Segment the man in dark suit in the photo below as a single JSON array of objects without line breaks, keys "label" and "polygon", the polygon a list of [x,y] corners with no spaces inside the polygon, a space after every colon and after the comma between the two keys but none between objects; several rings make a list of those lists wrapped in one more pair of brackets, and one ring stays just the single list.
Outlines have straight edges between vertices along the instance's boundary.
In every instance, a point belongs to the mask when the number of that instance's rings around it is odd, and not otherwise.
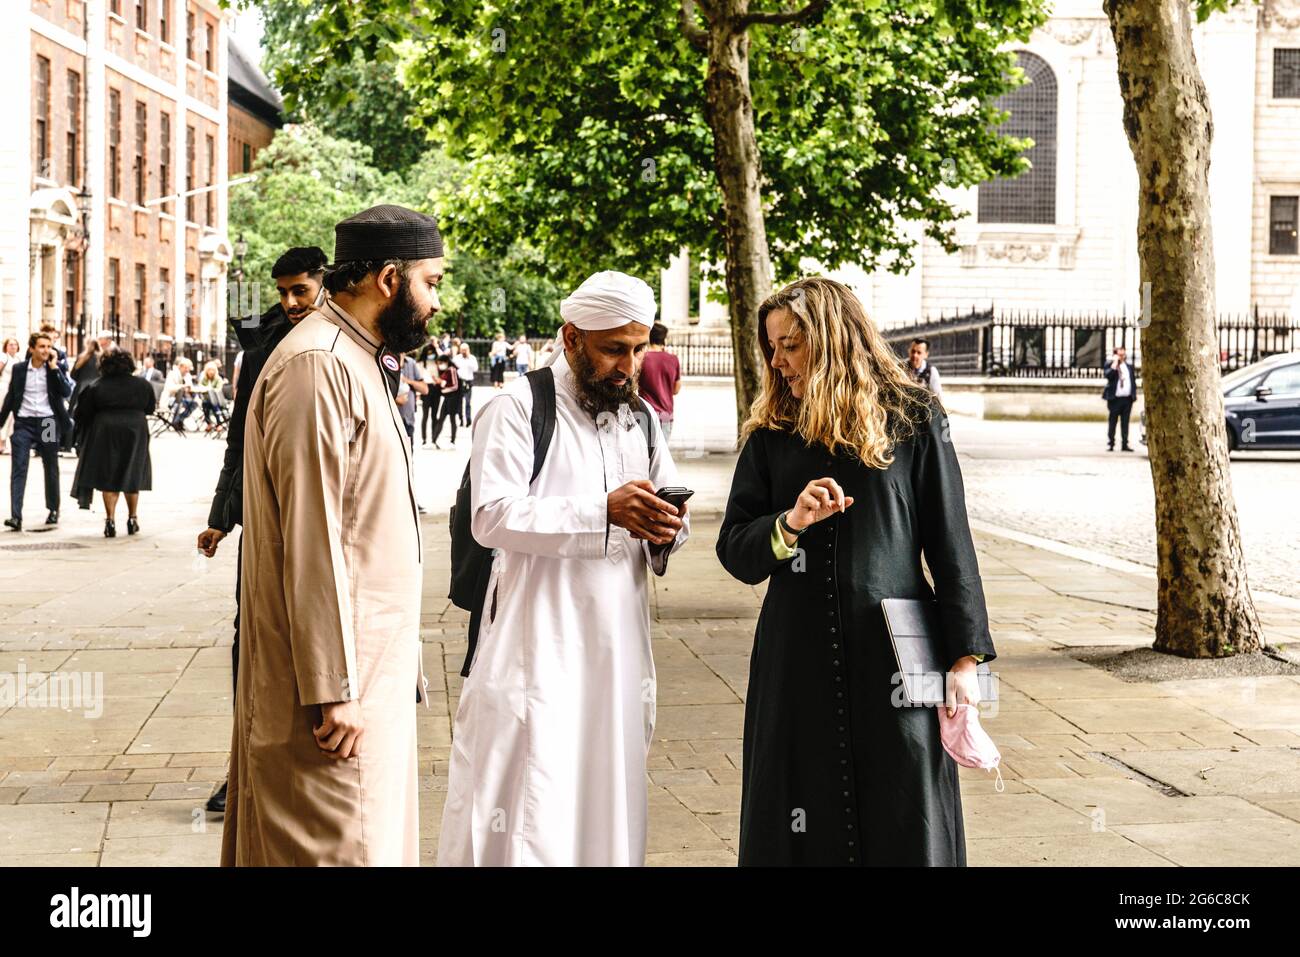
[{"label": "man in dark suit", "polygon": [[8,392],[0,406],[0,428],[13,415],[16,421],[12,437],[11,482],[11,517],[3,523],[15,532],[22,530],[22,511],[31,452],[34,448],[41,457],[44,469],[46,505],[49,511],[45,525],[57,525],[59,493],[58,454],[60,435],[70,433],[71,421],[66,409],[66,402],[72,391],[72,383],[58,367],[52,341],[48,333],[36,332],[29,339],[29,360],[14,367]]},{"label": "man in dark suit", "polygon": [[1106,385],[1101,396],[1107,401],[1109,411],[1108,422],[1108,451],[1114,451],[1116,423],[1120,423],[1121,437],[1121,447],[1123,451],[1134,451],[1129,444],[1129,425],[1131,410],[1136,398],[1136,383],[1134,367],[1127,359],[1125,347],[1117,347],[1105,372]]},{"label": "man in dark suit", "polygon": [[[276,282],[280,300],[257,320],[236,323],[235,332],[244,350],[234,390],[234,403],[227,430],[227,448],[206,529],[198,535],[198,547],[209,559],[215,555],[220,542],[242,522],[243,449],[247,412],[256,381],[272,352],[297,323],[322,302],[322,283],[327,261],[324,251],[317,247],[292,247],[272,265],[272,277]],[[234,636],[232,647],[232,670],[235,681],[238,675],[242,541],[241,535],[236,570]],[[208,812],[224,813],[228,785],[224,782],[206,805]]]}]

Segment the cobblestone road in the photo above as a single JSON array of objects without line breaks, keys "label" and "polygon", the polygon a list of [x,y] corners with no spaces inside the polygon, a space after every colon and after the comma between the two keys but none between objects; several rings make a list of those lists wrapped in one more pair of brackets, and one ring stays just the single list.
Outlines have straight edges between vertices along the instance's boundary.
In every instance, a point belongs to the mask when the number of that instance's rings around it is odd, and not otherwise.
[{"label": "cobblestone road", "polygon": [[[987,421],[954,416],[950,423],[966,481],[968,510],[973,518],[1144,564],[1155,565],[1154,499],[1149,464],[1134,423],[1134,453],[1105,451],[1105,424]],[[1247,559],[1251,586],[1300,598],[1300,453],[1255,453],[1234,455],[1232,477]]]}]

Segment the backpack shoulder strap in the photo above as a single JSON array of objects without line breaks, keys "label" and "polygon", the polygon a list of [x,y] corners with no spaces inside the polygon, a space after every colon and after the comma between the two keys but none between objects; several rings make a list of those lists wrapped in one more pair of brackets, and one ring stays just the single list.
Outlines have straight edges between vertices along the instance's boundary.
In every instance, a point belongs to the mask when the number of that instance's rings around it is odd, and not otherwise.
[{"label": "backpack shoulder strap", "polygon": [[657,414],[644,398],[637,397],[642,407],[642,414],[637,417],[638,424],[642,431],[647,445],[648,455],[648,461],[652,466],[655,451],[654,430],[652,417],[657,418]]},{"label": "backpack shoulder strap", "polygon": [[535,481],[544,463],[554,431],[556,415],[556,397],[553,370],[548,366],[527,373],[533,400],[531,419],[531,426],[533,438],[533,467],[530,484]]}]

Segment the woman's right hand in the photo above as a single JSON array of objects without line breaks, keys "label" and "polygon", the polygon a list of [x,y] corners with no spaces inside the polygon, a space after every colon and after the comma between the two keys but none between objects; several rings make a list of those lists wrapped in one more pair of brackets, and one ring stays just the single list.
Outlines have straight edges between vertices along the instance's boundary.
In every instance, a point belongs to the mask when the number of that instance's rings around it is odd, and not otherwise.
[{"label": "woman's right hand", "polygon": [[799,495],[794,506],[787,512],[786,521],[789,526],[798,531],[824,519],[837,512],[842,512],[854,503],[853,496],[845,496],[842,488],[833,478],[824,477],[810,482]]}]

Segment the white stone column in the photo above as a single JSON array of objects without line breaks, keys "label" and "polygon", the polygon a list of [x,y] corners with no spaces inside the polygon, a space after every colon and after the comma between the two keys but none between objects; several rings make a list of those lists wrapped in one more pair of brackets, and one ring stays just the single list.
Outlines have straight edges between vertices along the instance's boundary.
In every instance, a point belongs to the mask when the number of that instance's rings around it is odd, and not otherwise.
[{"label": "white stone column", "polygon": [[1254,168],[1257,28],[1256,11],[1251,7],[1214,16],[1194,32],[1197,57],[1207,89],[1214,127],[1210,161],[1209,182],[1216,281],[1216,310],[1220,313],[1247,313],[1251,307],[1254,192]]},{"label": "white stone column", "polygon": [[706,277],[704,270],[706,264],[701,263],[699,275],[699,330],[720,333],[728,333],[730,320],[728,308],[725,303],[709,300],[708,294],[711,287],[715,285],[726,285],[722,279],[712,280]]},{"label": "white stone column", "polygon": [[690,257],[687,247],[682,247],[681,251],[670,259],[668,268],[661,270],[661,290],[660,313],[661,321],[671,328],[686,327],[690,321]]},{"label": "white stone column", "polygon": [[24,11],[8,29],[0,31],[0,80],[5,91],[5,116],[11,135],[0,139],[0,339],[10,336],[18,337],[25,350],[31,306],[31,267],[29,213],[32,184],[31,152],[32,52],[28,18],[37,14],[25,12],[29,4],[23,4]]},{"label": "white stone column", "polygon": [[[172,35],[175,99],[169,106],[172,117],[172,194],[185,190],[185,149],[188,114],[186,106],[186,0],[162,0],[172,4],[173,24]],[[183,347],[188,330],[187,306],[191,301],[186,294],[186,248],[187,236],[184,198],[170,203],[173,217],[173,247],[171,306],[173,345],[173,356],[178,355]]]}]

